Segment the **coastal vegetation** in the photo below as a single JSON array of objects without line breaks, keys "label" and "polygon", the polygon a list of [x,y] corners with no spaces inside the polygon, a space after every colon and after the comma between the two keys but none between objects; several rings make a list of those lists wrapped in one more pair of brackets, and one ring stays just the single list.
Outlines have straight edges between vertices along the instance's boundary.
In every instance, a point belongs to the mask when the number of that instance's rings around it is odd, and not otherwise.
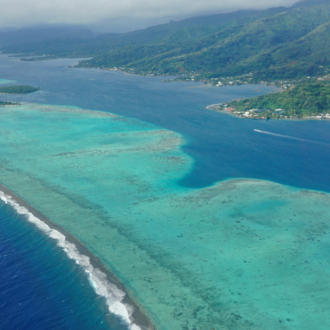
[{"label": "coastal vegetation", "polygon": [[283,92],[270,94],[242,100],[238,100],[225,104],[220,105],[219,109],[229,111],[238,116],[257,119],[305,118],[326,119],[330,119],[330,80],[320,80],[315,82],[299,84]]},{"label": "coastal vegetation", "polygon": [[[62,58],[54,55],[48,55],[50,56],[43,55],[45,56],[31,57],[25,58],[21,58],[21,61],[27,61],[25,62],[32,61],[30,62],[37,61],[48,60],[52,60]],[[16,57],[18,56],[13,56]]]},{"label": "coastal vegetation", "polygon": [[38,91],[41,88],[37,88],[27,85],[21,85],[17,86],[8,86],[0,87],[0,93],[9,94],[26,94]]}]

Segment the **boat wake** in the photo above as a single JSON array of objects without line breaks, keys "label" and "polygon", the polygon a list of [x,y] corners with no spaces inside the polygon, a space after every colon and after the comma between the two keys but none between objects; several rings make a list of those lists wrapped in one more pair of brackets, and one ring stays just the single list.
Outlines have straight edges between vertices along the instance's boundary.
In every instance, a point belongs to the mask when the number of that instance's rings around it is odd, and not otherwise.
[{"label": "boat wake", "polygon": [[0,192],[0,199],[7,204],[14,208],[17,213],[25,216],[27,220],[35,225],[40,230],[48,236],[57,241],[57,245],[66,253],[69,258],[75,260],[76,263],[81,266],[88,276],[89,281],[97,294],[105,298],[110,313],[111,313],[117,316],[123,320],[130,330],[140,330],[142,329],[133,323],[131,317],[133,313],[133,306],[123,304],[122,301],[126,294],[115,285],[107,280],[106,274],[91,265],[89,257],[80,253],[79,252],[76,245],[68,241],[62,233],[54,229],[50,228],[47,224],[36,217],[26,208],[20,205],[10,196],[1,191]]},{"label": "boat wake", "polygon": [[322,142],[315,141],[301,138],[294,137],[280,134],[270,132],[266,131],[258,130],[259,129],[254,129],[254,131],[260,133],[269,135],[276,136],[289,139],[297,140],[299,141],[313,143],[320,144],[324,145],[329,146],[329,144]]}]

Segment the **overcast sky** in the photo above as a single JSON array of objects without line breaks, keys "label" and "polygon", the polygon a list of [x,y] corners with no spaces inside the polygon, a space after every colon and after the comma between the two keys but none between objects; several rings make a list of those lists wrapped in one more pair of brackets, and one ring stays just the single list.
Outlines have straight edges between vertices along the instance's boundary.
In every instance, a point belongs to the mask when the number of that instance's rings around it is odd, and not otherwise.
[{"label": "overcast sky", "polygon": [[0,27],[20,27],[32,25],[47,24],[85,24],[92,25],[107,21],[110,25],[123,27],[126,25],[142,24],[146,25],[157,22],[163,23],[169,19],[172,19],[195,16],[200,14],[226,12],[241,9],[249,9],[254,8],[259,9],[280,6],[290,6],[298,0],[0,0]]}]

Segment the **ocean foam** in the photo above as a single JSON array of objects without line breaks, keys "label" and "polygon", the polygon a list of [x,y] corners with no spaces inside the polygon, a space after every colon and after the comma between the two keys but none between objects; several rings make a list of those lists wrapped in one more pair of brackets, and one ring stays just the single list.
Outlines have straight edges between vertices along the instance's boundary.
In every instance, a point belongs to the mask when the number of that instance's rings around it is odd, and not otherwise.
[{"label": "ocean foam", "polygon": [[290,139],[297,140],[299,141],[313,143],[320,144],[324,145],[329,146],[329,144],[322,142],[316,141],[300,138],[295,137],[286,135],[279,134],[266,131],[258,130],[259,129],[254,129],[254,131],[260,133],[275,136]]},{"label": "ocean foam", "polygon": [[48,236],[57,241],[57,245],[62,248],[69,258],[75,260],[78,265],[82,267],[87,274],[89,282],[97,294],[105,298],[109,311],[122,319],[126,323],[130,330],[141,330],[141,328],[132,322],[133,306],[124,304],[122,302],[126,294],[115,285],[107,281],[106,274],[97,268],[93,267],[88,256],[80,254],[75,244],[67,241],[65,235],[58,231],[49,227],[47,224],[36,217],[24,207],[20,205],[10,196],[1,191],[0,192],[0,199],[5,203],[9,205],[19,214],[25,216],[28,221],[32,223],[40,230]]}]

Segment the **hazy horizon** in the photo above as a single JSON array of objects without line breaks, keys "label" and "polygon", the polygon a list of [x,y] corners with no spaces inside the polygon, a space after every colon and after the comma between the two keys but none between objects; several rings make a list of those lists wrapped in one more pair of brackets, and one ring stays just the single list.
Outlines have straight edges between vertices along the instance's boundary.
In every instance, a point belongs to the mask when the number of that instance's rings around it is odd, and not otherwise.
[{"label": "hazy horizon", "polygon": [[255,9],[265,9],[273,7],[283,6],[288,7],[297,2],[296,0],[285,1],[281,0],[269,1],[271,0],[253,0],[248,2],[241,0],[224,0],[220,1],[210,0],[181,0],[180,2],[172,0],[155,0],[151,2],[150,0],[126,0],[121,2],[98,0],[92,2],[84,0],[73,0],[69,3],[61,0],[53,1],[48,1],[32,0],[28,3],[22,0],[14,0],[10,2],[3,2],[2,10],[0,13],[0,29],[23,28],[34,27],[48,25],[52,26],[61,25],[82,25],[90,28],[94,31],[103,32],[126,32],[159,24],[168,23],[171,19],[176,21],[192,17],[223,13],[233,12],[238,10]]}]

